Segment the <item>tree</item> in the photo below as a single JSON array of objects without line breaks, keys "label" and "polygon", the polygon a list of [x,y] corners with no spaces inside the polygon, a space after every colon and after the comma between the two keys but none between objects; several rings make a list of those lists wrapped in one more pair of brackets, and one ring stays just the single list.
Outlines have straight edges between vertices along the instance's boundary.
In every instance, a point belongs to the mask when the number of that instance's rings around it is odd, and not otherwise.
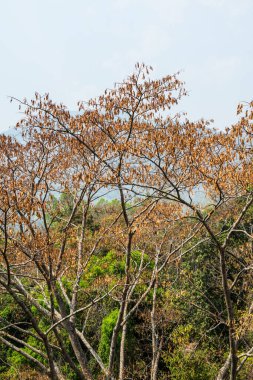
[{"label": "tree", "polygon": [[[241,296],[242,276],[250,283],[248,260],[241,257],[242,252],[247,252],[252,236],[250,214],[253,202],[252,183],[252,113],[249,109],[239,123],[224,132],[211,129],[210,123],[204,121],[190,122],[184,115],[172,114],[172,109],[186,93],[177,75],[167,76],[159,80],[151,79],[150,72],[152,68],[137,64],[135,72],[124,81],[98,98],[79,104],[79,113],[74,116],[61,104],[57,105],[47,96],[36,95],[33,101],[18,101],[26,114],[16,127],[22,128],[23,142],[18,142],[13,138],[1,137],[0,229],[1,269],[0,281],[3,297],[8,294],[21,311],[22,321],[2,320],[0,341],[52,379],[63,379],[71,376],[80,379],[104,378],[124,380],[134,360],[126,349],[131,340],[133,325],[143,309],[143,324],[148,326],[151,339],[147,346],[144,362],[148,360],[149,373],[141,376],[155,380],[163,377],[164,351],[170,334],[162,315],[162,302],[168,302],[164,292],[167,287],[173,288],[172,282],[180,262],[189,256],[193,265],[201,253],[198,249],[209,243],[211,260],[218,262],[219,273],[214,272],[223,295],[224,307],[217,316],[218,324],[223,323],[227,328],[228,339],[227,358],[222,365],[223,356],[219,358],[220,370],[217,370],[217,379],[224,379],[229,372],[231,380],[236,379],[250,353],[238,354],[238,347],[245,347],[244,334],[237,329],[240,320],[238,300]],[[207,204],[203,208],[195,194],[197,189],[205,191]],[[113,193],[117,199],[114,203],[98,201],[108,193]],[[137,353],[138,342],[134,342]]]}]

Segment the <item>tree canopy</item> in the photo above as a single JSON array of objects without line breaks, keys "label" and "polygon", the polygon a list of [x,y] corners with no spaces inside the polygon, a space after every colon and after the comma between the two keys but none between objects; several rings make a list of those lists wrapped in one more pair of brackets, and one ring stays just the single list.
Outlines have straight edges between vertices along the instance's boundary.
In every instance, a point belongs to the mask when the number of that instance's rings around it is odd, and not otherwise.
[{"label": "tree canopy", "polygon": [[[46,95],[36,94],[31,101],[15,99],[24,115],[16,127],[22,132],[22,140],[0,135],[0,302],[1,379],[83,379],[149,379],[153,380],[252,379],[253,329],[252,271],[253,169],[252,165],[253,103],[238,105],[239,123],[221,131],[215,130],[207,120],[192,121],[176,110],[181,98],[187,94],[178,74],[153,79],[152,68],[138,63],[134,73],[97,98],[78,103],[79,111],[74,115],[62,104],[56,104]],[[205,194],[204,202],[197,197],[198,190]]]}]

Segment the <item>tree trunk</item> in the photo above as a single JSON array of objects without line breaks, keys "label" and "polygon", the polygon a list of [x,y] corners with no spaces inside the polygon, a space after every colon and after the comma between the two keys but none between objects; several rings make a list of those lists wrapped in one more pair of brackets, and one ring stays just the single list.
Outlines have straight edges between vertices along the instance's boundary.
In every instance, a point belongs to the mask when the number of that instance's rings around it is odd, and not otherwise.
[{"label": "tree trunk", "polygon": [[222,283],[225,300],[228,317],[229,338],[230,354],[230,380],[236,380],[237,368],[237,348],[235,335],[234,314],[231,298],[231,294],[228,283],[227,276],[227,271],[225,259],[225,251],[222,249],[220,249],[220,264],[222,279]]},{"label": "tree trunk", "polygon": [[[122,334],[120,347],[120,351],[119,376],[119,380],[124,380],[125,361],[125,348],[127,329],[127,321],[123,326],[122,330]],[[124,312],[123,315],[123,320],[124,320],[127,314],[127,311],[128,301],[125,306]]]}]

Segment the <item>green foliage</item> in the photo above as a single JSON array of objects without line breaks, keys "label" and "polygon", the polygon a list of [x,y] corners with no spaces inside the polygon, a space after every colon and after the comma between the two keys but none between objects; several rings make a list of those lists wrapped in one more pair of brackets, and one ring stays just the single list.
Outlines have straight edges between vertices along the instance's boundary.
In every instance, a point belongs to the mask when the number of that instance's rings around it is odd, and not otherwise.
[{"label": "green foliage", "polygon": [[167,364],[170,371],[170,380],[213,380],[217,372],[218,368],[217,364],[211,362],[212,356],[209,359],[209,352],[206,350],[197,350],[193,352],[187,352],[179,348],[173,352],[173,356],[169,358]]},{"label": "green foliage", "polygon": [[[107,364],[109,359],[110,345],[111,339],[113,332],[113,330],[116,324],[119,312],[119,311],[120,310],[117,309],[113,310],[103,319],[101,329],[101,336],[99,346],[99,353],[103,361],[104,360]],[[120,336],[118,339],[118,345],[120,341]]]},{"label": "green foliage", "polygon": [[[89,264],[89,269],[88,274],[82,280],[80,286],[85,287],[92,283],[95,279],[102,278],[108,276],[113,280],[113,278],[121,278],[125,273],[125,257],[116,253],[115,251],[111,250],[103,256],[95,256],[91,257]],[[138,251],[132,251],[131,258],[135,266],[139,266],[142,259],[142,253]],[[144,254],[143,257],[143,265],[147,265],[147,268],[150,269],[155,265],[150,261],[148,255]]]},{"label": "green foliage", "polygon": [[171,336],[172,342],[175,348],[172,353],[164,353],[163,358],[170,371],[170,380],[213,380],[217,371],[217,363],[212,362],[213,356],[213,351],[206,349],[198,349],[198,344],[192,339],[195,335],[194,326],[190,324],[178,326],[173,332]]}]

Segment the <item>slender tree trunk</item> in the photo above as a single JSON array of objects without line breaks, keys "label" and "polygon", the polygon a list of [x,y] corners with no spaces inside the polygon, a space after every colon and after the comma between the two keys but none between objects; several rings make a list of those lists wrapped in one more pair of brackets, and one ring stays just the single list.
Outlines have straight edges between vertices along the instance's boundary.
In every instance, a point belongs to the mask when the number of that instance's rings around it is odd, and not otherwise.
[{"label": "slender tree trunk", "polygon": [[[230,236],[230,234],[227,235],[226,239],[223,245],[220,244],[212,230],[199,211],[197,211],[197,215],[209,234],[212,239],[216,245],[219,253],[220,261],[220,270],[222,279],[222,283],[223,291],[226,307],[228,321],[229,337],[229,346],[231,362],[230,363],[230,380],[236,380],[237,370],[237,364],[238,360],[237,355],[237,346],[235,334],[235,327],[234,312],[231,297],[231,292],[229,286],[227,277],[226,252],[226,246]],[[234,229],[240,221],[247,209],[251,205],[252,199],[244,208],[240,216],[234,225]],[[231,233],[232,229],[231,228],[230,233]]]},{"label": "slender tree trunk", "polygon": [[57,376],[57,380],[66,380],[66,378],[62,373],[60,369],[57,364],[57,363],[54,362],[55,371]]},{"label": "slender tree trunk", "polygon": [[229,372],[229,370],[231,366],[231,355],[229,355],[226,361],[220,370],[216,379],[217,380],[224,380],[226,379]]},{"label": "slender tree trunk", "polygon": [[[85,234],[86,222],[88,209],[88,205],[86,206],[83,205],[82,219],[81,230],[81,234],[79,238],[78,245],[78,250],[76,260],[77,260],[76,275],[76,279],[73,288],[73,293],[70,305],[70,313],[75,311],[76,310],[77,300],[77,295],[80,282],[83,271],[83,249]],[[76,316],[75,315],[71,316],[70,321],[74,323]]]},{"label": "slender tree trunk", "polygon": [[237,368],[237,360],[238,362],[237,353],[237,347],[235,333],[235,327],[234,314],[233,307],[231,299],[231,294],[228,283],[227,276],[227,272],[225,256],[225,250],[220,248],[220,266],[222,278],[222,283],[225,300],[228,317],[229,338],[230,354],[230,380],[236,380]]},{"label": "slender tree trunk", "polygon": [[[127,330],[127,321],[123,326],[122,330],[122,334],[120,348],[120,352],[119,369],[119,380],[124,380],[125,361],[125,349]],[[127,314],[128,302],[126,302],[126,303],[123,315],[123,320],[124,320]]]},{"label": "slender tree trunk", "polygon": [[114,363],[115,355],[117,340],[121,327],[121,322],[123,321],[123,317],[127,302],[128,292],[130,284],[130,273],[131,253],[132,241],[134,233],[131,231],[129,231],[128,239],[128,243],[126,255],[126,276],[125,285],[122,296],[121,304],[117,321],[113,331],[111,342],[109,360],[108,372],[110,376],[111,376]]},{"label": "slender tree trunk", "polygon": [[162,336],[159,344],[159,339],[156,327],[156,322],[155,318],[156,312],[156,307],[157,287],[158,287],[157,280],[157,275],[156,278],[154,285],[153,292],[153,299],[151,315],[151,319],[152,339],[152,353],[151,374],[151,380],[157,380],[158,370],[158,366],[160,355],[161,348],[162,344]]},{"label": "slender tree trunk", "polygon": [[53,330],[55,335],[55,336],[61,348],[61,351],[64,359],[70,366],[75,373],[78,377],[78,379],[83,380],[85,380],[85,378],[82,372],[77,366],[67,351],[63,341],[58,331],[57,327]]},{"label": "slender tree trunk", "polygon": [[[92,380],[92,376],[88,368],[87,363],[86,356],[80,343],[79,337],[76,333],[74,324],[67,319],[63,322],[63,324],[69,335],[69,338],[74,352],[77,360],[80,365],[82,371],[86,380]],[[54,289],[56,298],[58,303],[61,314],[64,317],[68,315],[63,301],[60,295],[57,290],[58,289]]]}]

